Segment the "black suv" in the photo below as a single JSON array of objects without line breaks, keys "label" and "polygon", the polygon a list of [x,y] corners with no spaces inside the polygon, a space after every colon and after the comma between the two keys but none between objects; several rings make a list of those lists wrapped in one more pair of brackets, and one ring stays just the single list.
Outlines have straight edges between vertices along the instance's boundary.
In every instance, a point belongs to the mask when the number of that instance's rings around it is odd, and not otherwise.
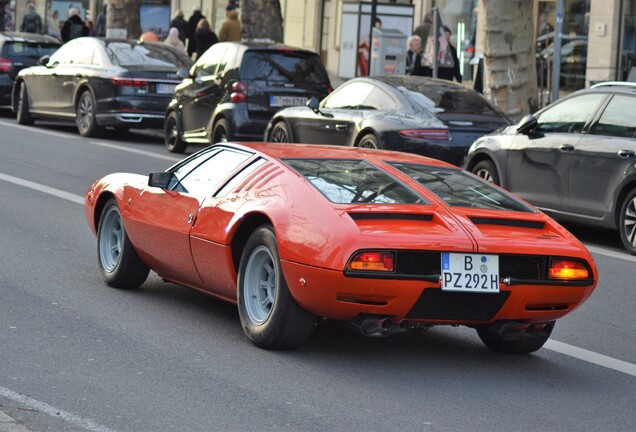
[{"label": "black suv", "polygon": [[0,106],[11,106],[11,100],[13,83],[16,76],[21,69],[38,64],[38,60],[43,56],[52,54],[61,44],[58,40],[50,36],[29,33],[13,32],[0,32]]},{"label": "black suv", "polygon": [[230,140],[262,140],[265,128],[275,112],[286,106],[304,105],[311,96],[321,99],[331,91],[329,78],[317,53],[286,46],[260,43],[242,43],[226,42],[215,44],[203,54],[189,70],[181,70],[178,76],[184,80],[177,86],[173,99],[168,107],[164,121],[165,143],[170,152],[183,153],[189,143],[207,144]]}]

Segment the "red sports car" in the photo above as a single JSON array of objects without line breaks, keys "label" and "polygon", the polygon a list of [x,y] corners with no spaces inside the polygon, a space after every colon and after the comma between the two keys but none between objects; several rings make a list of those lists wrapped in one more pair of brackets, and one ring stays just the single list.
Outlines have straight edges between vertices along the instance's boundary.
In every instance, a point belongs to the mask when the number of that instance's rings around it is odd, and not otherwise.
[{"label": "red sports car", "polygon": [[529,353],[541,348],[551,334],[555,321],[577,307],[590,296],[598,281],[594,259],[579,241],[545,214],[496,186],[445,162],[405,153],[330,146],[251,143],[243,144],[223,143],[203,149],[165,171],[148,175],[112,174],[97,181],[87,192],[85,206],[88,223],[97,236],[99,266],[108,286],[133,289],[144,283],[151,268],[164,279],[203,291],[237,304],[240,320],[247,337],[257,346],[275,349],[298,347],[310,336],[319,318],[349,322],[365,335],[389,335],[415,327],[424,328],[446,324],[472,326],[486,346],[500,352]]}]

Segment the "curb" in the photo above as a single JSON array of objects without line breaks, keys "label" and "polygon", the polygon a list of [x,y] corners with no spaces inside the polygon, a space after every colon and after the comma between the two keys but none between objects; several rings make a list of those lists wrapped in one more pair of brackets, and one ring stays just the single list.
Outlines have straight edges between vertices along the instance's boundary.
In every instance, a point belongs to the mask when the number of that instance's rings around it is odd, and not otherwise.
[{"label": "curb", "polygon": [[31,432],[30,430],[16,420],[0,410],[0,432]]}]

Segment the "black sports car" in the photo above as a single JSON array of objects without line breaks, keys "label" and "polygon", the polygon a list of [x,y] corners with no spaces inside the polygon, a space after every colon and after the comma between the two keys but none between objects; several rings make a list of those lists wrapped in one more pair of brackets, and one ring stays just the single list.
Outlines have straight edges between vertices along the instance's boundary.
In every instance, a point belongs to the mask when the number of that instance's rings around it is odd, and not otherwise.
[{"label": "black sports car", "polygon": [[419,154],[443,160],[461,166],[469,147],[478,137],[510,124],[509,119],[474,90],[449,81],[415,76],[378,76],[352,79],[339,87],[319,103],[316,99],[309,100],[306,107],[291,107],[279,111],[268,124],[264,137],[266,141],[344,145],[402,151]]},{"label": "black sports car", "polygon": [[189,67],[192,63],[186,54],[166,44],[104,38],[84,37],[71,40],[58,49],[53,55],[42,57],[41,65],[23,69],[16,78],[12,94],[12,107],[17,116],[18,123],[29,125],[39,118],[73,119],[76,123],[80,134],[84,136],[98,136],[107,125],[122,129],[133,128],[162,128],[165,111],[179,81],[176,72],[180,69]]}]

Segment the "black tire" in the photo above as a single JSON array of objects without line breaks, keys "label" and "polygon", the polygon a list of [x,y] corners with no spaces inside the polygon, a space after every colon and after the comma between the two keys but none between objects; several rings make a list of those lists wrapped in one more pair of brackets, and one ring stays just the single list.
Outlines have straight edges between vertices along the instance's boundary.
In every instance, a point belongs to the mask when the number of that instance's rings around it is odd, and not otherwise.
[{"label": "black tire", "polygon": [[29,106],[28,93],[25,82],[21,82],[18,94],[18,100],[15,108],[16,116],[17,123],[21,125],[25,125],[29,126],[34,124],[34,121],[31,115]]},{"label": "black tire", "polygon": [[266,225],[255,230],[249,238],[242,254],[239,268],[237,294],[239,316],[244,331],[248,338],[257,346],[268,349],[291,349],[299,347],[310,337],[316,324],[316,317],[303,310],[292,297],[283,274],[275,235],[271,226]]},{"label": "black tire", "polygon": [[495,165],[493,161],[489,159],[485,159],[480,161],[472,168],[471,172],[484,179],[496,185],[500,185],[500,179],[499,174]]},{"label": "black tire", "polygon": [[110,286],[115,288],[132,289],[141,286],[147,278],[149,273],[149,268],[140,258],[134,249],[128,237],[122,221],[121,214],[115,199],[111,198],[103,208],[99,222],[97,237],[98,264],[105,281]]},{"label": "black tire", "polygon": [[270,132],[268,139],[270,142],[283,143],[292,143],[293,141],[291,131],[288,125],[285,121],[280,121],[275,124]]},{"label": "black tire", "polygon": [[167,149],[173,153],[184,153],[188,145],[181,137],[181,132],[179,129],[179,123],[177,113],[173,111],[166,117],[164,128],[164,142]]},{"label": "black tire", "polygon": [[636,255],[636,189],[633,189],[627,196],[623,202],[620,212],[619,225],[621,240],[626,250],[631,254]]},{"label": "black tire", "polygon": [[528,354],[539,350],[546,342],[549,338],[550,334],[539,333],[539,334],[521,338],[514,340],[505,340],[496,332],[487,327],[480,328],[476,328],[477,334],[486,347],[496,352],[511,354]]},{"label": "black tire", "polygon": [[96,118],[96,103],[92,93],[90,90],[85,90],[79,97],[76,107],[76,125],[81,136],[88,137],[97,137],[102,135],[104,131],[104,127],[98,125]]},{"label": "black tire", "polygon": [[215,144],[221,142],[226,142],[232,140],[231,132],[227,120],[220,118],[214,125],[212,135],[212,140],[211,144]]},{"label": "black tire", "polygon": [[378,138],[372,132],[363,136],[358,142],[356,146],[361,148],[378,149],[382,149],[384,148],[382,144]]}]

